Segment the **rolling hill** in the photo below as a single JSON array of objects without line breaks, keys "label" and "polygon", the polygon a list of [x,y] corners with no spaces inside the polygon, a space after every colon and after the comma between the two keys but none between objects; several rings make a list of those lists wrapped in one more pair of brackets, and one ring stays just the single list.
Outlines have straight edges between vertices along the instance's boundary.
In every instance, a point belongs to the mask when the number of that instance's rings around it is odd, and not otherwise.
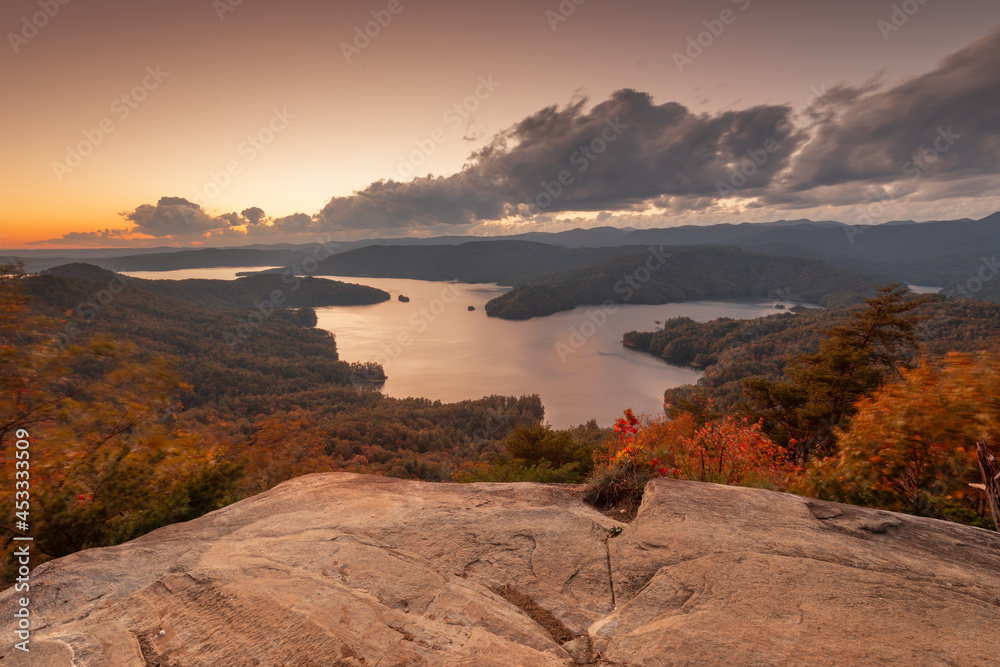
[{"label": "rolling hill", "polygon": [[526,319],[580,306],[606,303],[659,304],[701,299],[764,298],[771,297],[814,303],[826,306],[854,303],[873,293],[876,281],[869,276],[835,267],[817,260],[768,256],[728,247],[674,247],[650,250],[606,261],[592,266],[551,275],[525,284],[487,303],[486,310],[488,315],[505,319]]}]

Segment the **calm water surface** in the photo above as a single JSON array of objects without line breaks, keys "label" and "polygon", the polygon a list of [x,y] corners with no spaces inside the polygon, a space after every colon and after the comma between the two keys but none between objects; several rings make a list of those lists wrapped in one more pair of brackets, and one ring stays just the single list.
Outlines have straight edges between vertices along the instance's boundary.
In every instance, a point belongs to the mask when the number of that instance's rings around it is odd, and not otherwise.
[{"label": "calm water surface", "polygon": [[911,284],[907,286],[910,292],[917,294],[938,294],[945,288],[941,287],[923,286],[913,285]]},{"label": "calm water surface", "polygon": [[126,275],[137,278],[152,280],[168,279],[172,280],[199,279],[235,280],[238,272],[254,272],[267,270],[267,267],[213,267],[209,268],[183,269],[168,271],[134,271],[120,272]]},{"label": "calm water surface", "polygon": [[[485,302],[509,290],[505,287],[398,279],[344,277],[335,279],[377,287],[391,293],[392,300],[376,305],[317,308],[318,326],[335,334],[340,358],[346,361],[378,361],[389,375],[382,392],[393,397],[422,397],[449,402],[495,395],[539,394],[545,407],[546,421],[559,429],[594,419],[606,427],[628,407],[639,413],[662,415],[662,394],[667,388],[696,382],[702,373],[693,369],[674,367],[651,355],[625,348],[621,343],[623,333],[632,330],[653,331],[659,322],[682,315],[702,322],[721,317],[749,319],[779,312],[775,300],[703,301],[659,306],[622,305],[609,315],[599,307],[582,308],[517,323],[486,317]],[[196,269],[161,272],[127,272],[130,276],[152,279],[178,279],[197,278],[234,279],[237,272],[261,270],[251,267]],[[409,304],[396,300],[400,293],[410,298]]]},{"label": "calm water surface", "polygon": [[[724,316],[747,319],[775,313],[775,301],[708,301],[658,306],[624,305],[608,316],[600,307],[582,308],[520,322],[487,318],[484,309],[486,302],[510,289],[493,285],[456,284],[413,280],[345,277],[336,279],[378,287],[393,295],[389,302],[368,306],[316,308],[320,327],[335,333],[341,358],[348,361],[379,361],[389,377],[382,391],[392,397],[418,396],[450,402],[496,394],[507,395],[540,394],[548,423],[561,428],[596,419],[600,425],[609,425],[628,407],[639,413],[662,414],[662,394],[669,387],[696,382],[702,373],[693,369],[674,367],[651,355],[623,347],[621,335],[630,330],[655,330],[657,321],[685,315],[701,322]],[[409,304],[397,301],[400,293],[410,298]]]}]

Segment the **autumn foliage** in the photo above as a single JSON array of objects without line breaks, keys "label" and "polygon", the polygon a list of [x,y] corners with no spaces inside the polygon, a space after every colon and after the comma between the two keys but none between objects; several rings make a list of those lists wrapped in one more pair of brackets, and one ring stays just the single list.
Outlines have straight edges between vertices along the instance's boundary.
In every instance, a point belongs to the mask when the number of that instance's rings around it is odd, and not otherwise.
[{"label": "autumn foliage", "polygon": [[[30,434],[29,468],[17,471],[30,481],[30,503],[15,507],[13,493],[0,496],[0,552],[10,552],[11,538],[20,532],[32,536],[42,560],[91,547],[115,544],[166,524],[199,516],[224,504],[240,469],[238,465],[221,461],[217,438],[175,419],[179,393],[186,387],[164,359],[140,360],[134,346],[99,337],[78,345],[58,346],[51,335],[57,325],[52,319],[30,314],[27,300],[19,294],[16,276],[0,280],[0,439],[6,445],[15,432]],[[15,463],[11,455],[0,464],[0,486],[14,489]]]},{"label": "autumn foliage", "polygon": [[673,450],[665,449],[667,454],[666,467],[657,468],[660,474],[669,474],[676,478],[731,485],[777,486],[792,469],[785,451],[768,438],[762,431],[762,424],[727,415],[718,421],[708,422],[699,428],[689,437],[675,444]]},{"label": "autumn foliage", "polygon": [[697,425],[695,417],[686,414],[674,419],[639,420],[629,409],[614,425],[615,434],[595,456],[599,466],[594,477],[595,489],[591,496],[600,504],[614,504],[626,499],[636,502],[646,481],[659,477],[725,484],[777,488],[793,469],[786,452],[763,433],[761,423],[734,416],[726,416]]},{"label": "autumn foliage", "polygon": [[976,456],[976,441],[984,434],[989,442],[1000,442],[1000,358],[996,354],[951,354],[935,362],[925,361],[903,375],[901,382],[886,384],[870,398],[859,401],[857,414],[840,438],[838,455],[811,463],[796,489],[825,498],[991,527],[992,521],[984,493],[971,485],[983,481]]}]

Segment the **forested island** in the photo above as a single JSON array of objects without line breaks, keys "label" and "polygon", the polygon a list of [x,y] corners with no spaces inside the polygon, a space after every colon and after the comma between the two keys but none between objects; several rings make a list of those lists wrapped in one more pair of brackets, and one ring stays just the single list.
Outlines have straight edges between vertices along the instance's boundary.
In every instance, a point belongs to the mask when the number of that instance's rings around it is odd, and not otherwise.
[{"label": "forested island", "polygon": [[491,301],[486,306],[487,315],[504,319],[527,319],[581,306],[607,303],[658,304],[704,299],[781,298],[831,306],[855,303],[875,292],[875,280],[869,276],[839,268],[817,260],[768,256],[728,247],[686,247],[652,248],[641,254],[635,254],[606,261],[584,268],[558,273],[530,281]]},{"label": "forested island", "polygon": [[93,281],[103,281],[114,287],[132,283],[140,289],[176,299],[208,306],[251,307],[260,302],[274,302],[273,305],[295,308],[374,304],[389,300],[390,294],[377,288],[308,276],[301,277],[288,274],[257,274],[230,280],[206,279],[152,280],[129,277],[88,264],[75,263],[44,270],[44,275],[83,279]]}]

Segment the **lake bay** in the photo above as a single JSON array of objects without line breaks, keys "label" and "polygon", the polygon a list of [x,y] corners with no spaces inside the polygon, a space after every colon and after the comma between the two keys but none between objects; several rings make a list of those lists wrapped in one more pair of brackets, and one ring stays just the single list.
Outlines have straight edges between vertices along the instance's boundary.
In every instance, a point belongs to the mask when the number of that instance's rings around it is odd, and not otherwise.
[{"label": "lake bay", "polygon": [[[378,287],[392,294],[392,300],[376,305],[316,308],[320,327],[335,333],[341,358],[348,361],[376,361],[382,364],[388,377],[382,392],[393,397],[417,396],[449,402],[497,394],[508,395],[539,394],[545,407],[546,421],[559,429],[594,419],[606,427],[628,407],[639,413],[662,415],[662,395],[666,388],[698,381],[700,370],[672,366],[657,357],[622,346],[622,335],[629,330],[655,330],[656,322],[684,315],[701,322],[721,317],[748,319],[776,313],[774,301],[705,301],[660,305],[621,305],[609,315],[601,306],[585,307],[523,322],[486,317],[485,302],[509,290],[505,287],[397,279],[340,277],[335,279]],[[407,304],[396,300],[400,293],[411,299]]]},{"label": "lake bay", "polygon": [[[539,394],[545,408],[546,421],[560,429],[595,419],[607,427],[628,407],[638,414],[662,415],[662,394],[667,388],[696,382],[702,373],[696,369],[672,366],[657,357],[622,346],[622,335],[629,330],[653,331],[659,322],[682,315],[701,322],[723,317],[750,319],[776,313],[777,300],[700,301],[659,305],[619,305],[610,313],[600,306],[584,307],[526,321],[510,321],[487,317],[484,307],[489,300],[511,289],[493,284],[467,284],[398,279],[323,276],[331,279],[372,286],[389,292],[392,300],[375,305],[316,308],[319,327],[334,333],[340,358],[346,361],[375,361],[382,364],[388,377],[382,392],[390,397],[423,397],[448,403],[491,395]],[[127,273],[144,279],[235,278],[237,272],[261,270],[249,267]],[[409,297],[410,302],[399,302],[398,295]]]}]

